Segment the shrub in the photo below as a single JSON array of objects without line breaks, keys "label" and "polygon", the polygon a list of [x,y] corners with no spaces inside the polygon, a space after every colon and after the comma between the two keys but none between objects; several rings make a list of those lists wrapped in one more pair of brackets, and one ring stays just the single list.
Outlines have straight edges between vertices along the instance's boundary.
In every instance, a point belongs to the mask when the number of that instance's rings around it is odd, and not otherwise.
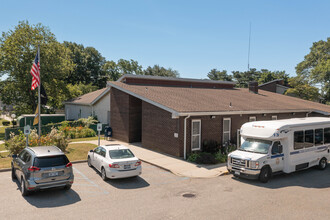
[{"label": "shrub", "polygon": [[223,163],[225,163],[227,160],[227,155],[226,154],[222,154],[220,150],[215,154],[215,158],[218,162]]},{"label": "shrub", "polygon": [[3,127],[4,126],[9,126],[10,125],[10,121],[4,120],[2,122]]},{"label": "shrub", "polygon": [[215,153],[219,150],[219,146],[217,142],[218,141],[212,140],[204,140],[203,142],[203,146],[202,148],[203,152],[211,153],[211,154]]},{"label": "shrub", "polygon": [[[50,133],[49,133],[45,136],[41,136],[40,140],[40,144],[43,146],[50,146],[54,145],[61,149],[64,153],[69,143],[69,142],[65,136],[63,131],[59,131],[58,129],[54,128],[53,127]],[[37,133],[36,129],[32,129],[34,130],[31,130],[31,134],[29,136],[29,146],[31,147],[38,146],[38,139],[39,137]]]},{"label": "shrub", "polygon": [[217,162],[214,155],[210,153],[204,152],[202,152],[196,160],[197,163],[200,164],[216,164]]},{"label": "shrub", "polygon": [[22,150],[25,148],[26,144],[26,139],[24,135],[20,130],[18,135],[16,135],[13,133],[10,134],[10,139],[5,142],[5,147],[13,156],[13,154],[17,154]]},{"label": "shrub", "polygon": [[190,154],[187,160],[190,162],[196,162],[198,157],[200,156],[200,153],[195,152],[195,153]]}]

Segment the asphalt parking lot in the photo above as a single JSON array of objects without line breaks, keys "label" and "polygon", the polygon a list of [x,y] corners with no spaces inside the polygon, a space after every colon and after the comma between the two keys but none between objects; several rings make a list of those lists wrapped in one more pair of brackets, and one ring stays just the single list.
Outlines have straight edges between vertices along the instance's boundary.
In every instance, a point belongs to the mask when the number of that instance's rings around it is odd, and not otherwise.
[{"label": "asphalt parking lot", "polygon": [[11,181],[10,172],[0,173],[0,193],[2,200],[0,207],[0,219],[57,219],[61,218],[74,219],[188,219],[303,219],[328,218],[330,214],[329,206],[330,202],[330,167],[324,171],[312,169],[292,174],[275,176],[268,184],[234,178],[230,175],[209,179],[194,179],[176,176],[168,172],[148,164],[143,163],[143,173],[140,177],[124,179],[103,181],[96,171],[85,164],[74,164],[75,182],[71,190],[67,191],[59,189],[50,190],[34,193],[24,199],[20,194],[18,183]]}]

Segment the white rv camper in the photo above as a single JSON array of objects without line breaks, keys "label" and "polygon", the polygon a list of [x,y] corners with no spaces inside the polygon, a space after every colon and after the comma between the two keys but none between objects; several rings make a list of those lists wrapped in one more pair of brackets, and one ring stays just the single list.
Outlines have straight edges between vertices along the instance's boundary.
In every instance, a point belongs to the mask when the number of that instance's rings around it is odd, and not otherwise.
[{"label": "white rv camper", "polygon": [[230,172],[237,176],[253,179],[258,179],[263,182],[267,182],[271,177],[273,173],[280,172],[289,173],[314,166],[317,166],[321,169],[325,169],[330,158],[330,118],[314,117],[308,118],[298,118],[282,120],[262,121],[249,122],[242,125],[241,130],[241,145],[239,149],[229,154],[228,159],[227,167]]}]

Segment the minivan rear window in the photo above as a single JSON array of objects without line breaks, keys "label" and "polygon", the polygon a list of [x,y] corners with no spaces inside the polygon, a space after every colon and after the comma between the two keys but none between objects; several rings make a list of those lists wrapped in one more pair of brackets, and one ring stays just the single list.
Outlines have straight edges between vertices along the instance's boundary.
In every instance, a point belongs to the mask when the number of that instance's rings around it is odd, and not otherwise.
[{"label": "minivan rear window", "polygon": [[69,163],[69,161],[65,155],[60,155],[58,156],[40,157],[36,157],[34,160],[34,166],[42,168],[45,167],[50,167],[61,166],[65,165]]}]

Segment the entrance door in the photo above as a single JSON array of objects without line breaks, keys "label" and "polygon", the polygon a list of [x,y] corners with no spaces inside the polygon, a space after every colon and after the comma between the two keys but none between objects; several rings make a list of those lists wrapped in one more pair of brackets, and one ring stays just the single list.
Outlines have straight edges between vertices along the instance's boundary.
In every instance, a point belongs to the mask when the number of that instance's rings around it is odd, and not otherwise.
[{"label": "entrance door", "polygon": [[284,167],[284,159],[283,148],[280,141],[275,141],[273,144],[272,148],[270,154],[271,152],[271,157],[269,161],[269,163],[272,169],[272,172],[282,171]]}]

